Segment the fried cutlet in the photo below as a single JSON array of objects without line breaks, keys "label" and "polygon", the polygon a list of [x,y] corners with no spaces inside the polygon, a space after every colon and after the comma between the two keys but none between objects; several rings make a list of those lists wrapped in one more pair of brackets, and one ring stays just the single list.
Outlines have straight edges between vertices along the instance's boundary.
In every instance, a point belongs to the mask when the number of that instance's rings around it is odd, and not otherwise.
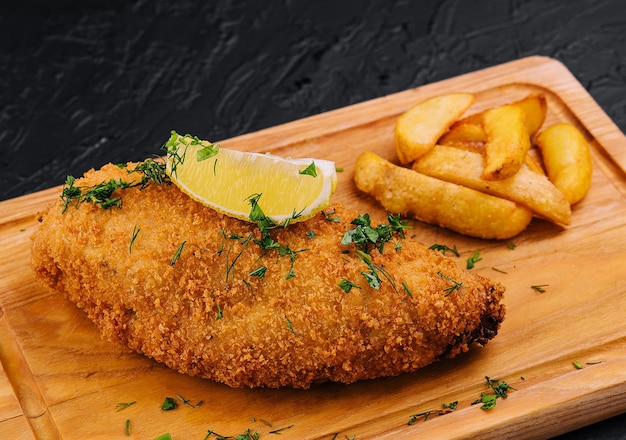
[{"label": "fried cutlet", "polygon": [[[210,379],[236,387],[307,387],[323,381],[351,382],[414,371],[443,357],[452,357],[494,337],[504,316],[501,285],[460,268],[451,259],[397,232],[387,244],[359,247],[358,243],[341,244],[346,232],[356,227],[351,222],[360,214],[335,204],[312,219],[263,232],[257,224],[227,217],[189,198],[173,185],[151,184],[117,189],[112,196],[120,199],[107,209],[88,201],[76,204],[56,203],[43,213],[32,243],[32,265],[36,278],[49,289],[61,293],[85,312],[105,337],[185,373]],[[76,189],[116,179],[129,179],[128,169],[109,164],[76,180]]]}]

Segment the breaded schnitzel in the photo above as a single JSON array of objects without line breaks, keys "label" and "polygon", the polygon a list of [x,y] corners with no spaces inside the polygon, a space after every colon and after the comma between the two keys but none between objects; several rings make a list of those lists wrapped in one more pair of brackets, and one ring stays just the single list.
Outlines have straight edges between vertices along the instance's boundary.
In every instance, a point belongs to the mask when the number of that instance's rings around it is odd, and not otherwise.
[{"label": "breaded schnitzel", "polygon": [[[45,286],[64,295],[87,313],[105,337],[185,373],[204,377],[236,387],[307,387],[316,382],[336,381],[345,383],[414,371],[443,357],[452,357],[494,337],[504,316],[503,286],[457,267],[453,260],[409,238],[403,239],[397,228],[386,244],[360,245],[352,222],[359,214],[337,205],[309,220],[264,232],[257,224],[229,218],[192,200],[173,185],[151,183],[127,188],[120,186],[110,196],[108,209],[90,202],[53,204],[41,217],[41,223],[33,237],[32,264],[35,275]],[[70,183],[73,190],[103,182],[138,181],[142,176],[111,164]],[[360,230],[369,233],[377,226]]]}]

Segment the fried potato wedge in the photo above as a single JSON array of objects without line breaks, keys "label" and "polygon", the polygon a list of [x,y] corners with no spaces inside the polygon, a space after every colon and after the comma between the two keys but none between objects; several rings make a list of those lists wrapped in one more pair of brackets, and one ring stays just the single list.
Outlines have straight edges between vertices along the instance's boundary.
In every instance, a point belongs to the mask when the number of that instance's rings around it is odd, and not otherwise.
[{"label": "fried potato wedge", "polygon": [[[457,145],[466,143],[487,142],[487,137],[482,126],[482,118],[485,112],[479,112],[461,119],[453,124],[447,132],[442,136],[438,142],[441,145]],[[521,108],[524,112],[525,117],[524,120],[527,131],[530,137],[534,136],[543,124],[547,113],[547,101],[545,95],[538,93],[533,93],[520,100],[513,102],[510,104]]]},{"label": "fried potato wedge", "polygon": [[433,97],[420,102],[409,109],[398,118],[394,130],[394,137],[397,155],[402,164],[409,164],[424,154],[435,145],[437,141],[442,135],[475,101],[475,96],[470,93],[451,93]]},{"label": "fried potato wedge", "polygon": [[501,180],[512,176],[518,172],[525,159],[527,153],[530,147],[530,139],[524,123],[524,112],[519,107],[509,104],[487,110],[483,115],[483,127],[487,136],[487,141],[485,145],[484,167],[481,177],[486,180]]},{"label": "fried potato wedge", "polygon": [[543,175],[531,170],[526,164],[522,165],[517,173],[507,179],[492,181],[482,180],[483,159],[481,154],[474,152],[447,146],[438,145],[413,164],[413,169],[423,174],[522,204],[534,211],[537,215],[558,224],[569,225],[571,221],[571,210],[570,205],[560,190]]},{"label": "fried potato wedge", "polygon": [[442,145],[461,146],[468,144],[472,145],[475,144],[482,144],[487,141],[487,137],[482,125],[482,121],[477,123],[468,122],[464,123],[456,123],[439,139],[438,144]]},{"label": "fried potato wedge", "polygon": [[396,165],[371,152],[365,152],[357,158],[354,180],[360,190],[374,197],[388,211],[405,215],[467,235],[487,239],[505,239],[513,237],[523,231],[532,220],[532,211],[525,207],[514,202],[487,194],[449,182],[427,176],[416,171]]},{"label": "fried potato wedge", "polygon": [[542,160],[540,151],[536,148],[530,148],[525,159],[525,163],[528,167],[530,169],[535,172],[539,174],[546,175],[545,171],[542,164],[543,160]]},{"label": "fried potato wedge", "polygon": [[521,108],[524,112],[525,117],[524,120],[527,131],[530,137],[533,137],[538,131],[544,123],[547,112],[547,103],[545,95],[538,93],[533,93],[522,99],[511,104]]},{"label": "fried potato wedge", "polygon": [[548,177],[572,205],[583,199],[587,193],[591,185],[593,167],[591,154],[589,145],[582,133],[573,125],[566,123],[560,123],[548,127],[537,136],[536,142],[541,152]]}]

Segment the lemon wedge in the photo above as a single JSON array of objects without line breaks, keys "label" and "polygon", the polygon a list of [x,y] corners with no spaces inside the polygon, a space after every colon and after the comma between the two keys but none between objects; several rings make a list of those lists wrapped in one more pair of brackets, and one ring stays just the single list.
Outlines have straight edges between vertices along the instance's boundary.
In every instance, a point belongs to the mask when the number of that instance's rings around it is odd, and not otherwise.
[{"label": "lemon wedge", "polygon": [[337,185],[337,176],[334,162],[325,160],[306,158],[290,159],[269,154],[255,153],[222,148],[217,145],[190,135],[181,136],[173,130],[171,136],[163,148],[167,151],[166,161],[166,171],[173,182],[185,193],[197,201],[222,213],[246,221],[253,221],[250,217],[253,204],[260,208],[265,216],[277,224],[302,221],[312,217],[328,205]]}]

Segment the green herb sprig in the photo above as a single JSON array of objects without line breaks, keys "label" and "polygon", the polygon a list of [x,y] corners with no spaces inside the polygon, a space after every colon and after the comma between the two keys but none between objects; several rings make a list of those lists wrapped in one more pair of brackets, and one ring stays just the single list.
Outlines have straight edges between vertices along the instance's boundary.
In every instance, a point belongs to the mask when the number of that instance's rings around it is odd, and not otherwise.
[{"label": "green herb sprig", "polygon": [[186,241],[183,241],[179,246],[177,249],[170,262],[170,266],[174,266],[176,262],[180,259],[183,249],[186,243]]},{"label": "green herb sprig", "polygon": [[165,164],[148,158],[147,160],[139,164],[134,168],[126,171],[129,174],[137,172],[142,173],[142,178],[138,181],[128,182],[122,179],[111,179],[106,182],[102,182],[95,185],[84,187],[80,187],[76,186],[76,179],[72,176],[67,176],[62,190],[61,199],[63,203],[62,213],[65,213],[70,205],[76,207],[81,203],[89,202],[104,209],[109,209],[114,207],[118,208],[122,208],[122,198],[118,195],[114,195],[117,191],[138,186],[142,189],[152,183],[157,184],[170,184],[171,182],[165,171]]},{"label": "green herb sprig", "polygon": [[440,251],[444,256],[448,253],[446,252],[452,252],[456,257],[460,257],[460,254],[455,244],[452,249],[451,248],[445,245],[437,244],[435,243],[429,247],[429,249],[434,250]]},{"label": "green herb sprig", "polygon": [[452,285],[444,290],[444,292],[446,292],[445,296],[447,297],[448,296],[454,292],[461,289],[465,287],[462,282],[459,283],[450,277],[444,274],[440,271],[439,272],[438,270],[437,275],[444,279],[445,279],[451,283],[452,283]]},{"label": "green herb sprig", "polygon": [[64,187],[62,191],[61,198],[63,202],[63,208],[62,213],[65,213],[70,205],[77,207],[81,203],[86,202],[90,202],[104,209],[108,209],[114,207],[120,208],[122,205],[122,199],[118,196],[112,196],[116,190],[130,187],[130,184],[120,179],[111,179],[107,182],[102,183],[88,187],[82,188],[75,186],[76,179],[72,176],[67,176]]},{"label": "green herb sprig", "polygon": [[118,403],[116,406],[116,412],[122,411],[123,410],[127,408],[136,403],[136,401],[132,401],[128,402]]},{"label": "green herb sprig", "polygon": [[182,404],[192,408],[197,408],[203,405],[203,400],[199,400],[196,404],[192,404],[190,400],[186,399],[179,394],[176,394],[176,397],[180,400]]},{"label": "green herb sprig", "polygon": [[135,225],[133,229],[131,240],[129,246],[129,254],[130,252],[131,254],[133,245],[138,235],[141,230],[142,229],[136,226],[138,225]]},{"label": "green herb sprig", "polygon": [[285,318],[287,326],[287,330],[295,335],[300,337],[304,337],[303,335],[297,332],[294,328],[293,324],[289,318],[285,315]]}]

